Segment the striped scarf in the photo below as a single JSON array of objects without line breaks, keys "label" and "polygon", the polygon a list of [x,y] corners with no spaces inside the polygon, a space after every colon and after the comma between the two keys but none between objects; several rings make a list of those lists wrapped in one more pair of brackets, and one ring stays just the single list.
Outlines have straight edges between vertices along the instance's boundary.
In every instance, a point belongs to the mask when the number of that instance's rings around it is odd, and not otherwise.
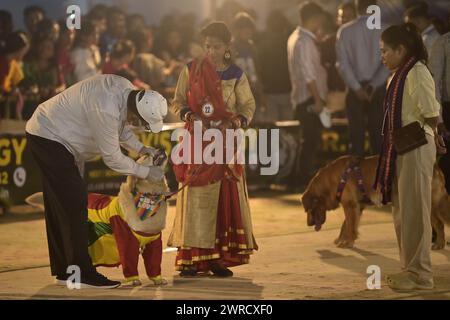
[{"label": "striped scarf", "polygon": [[380,191],[382,195],[382,204],[388,204],[391,200],[392,183],[396,173],[396,168],[395,164],[397,155],[393,142],[393,131],[402,127],[402,117],[401,119],[402,107],[403,93],[407,75],[414,65],[418,62],[418,58],[412,57],[401,67],[395,73],[385,96],[383,109],[384,117],[382,129],[382,145],[377,168],[376,179],[374,185],[374,189]]}]

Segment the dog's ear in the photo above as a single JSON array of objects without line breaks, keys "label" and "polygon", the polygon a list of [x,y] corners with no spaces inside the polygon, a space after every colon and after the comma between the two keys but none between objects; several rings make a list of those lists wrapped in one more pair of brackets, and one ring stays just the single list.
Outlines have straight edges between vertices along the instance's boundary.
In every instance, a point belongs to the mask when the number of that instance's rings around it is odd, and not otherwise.
[{"label": "dog's ear", "polygon": [[302,197],[302,203],[304,208],[306,212],[308,212],[312,210],[316,207],[318,202],[319,202],[318,197],[314,196],[311,192],[305,192]]},{"label": "dog's ear", "polygon": [[310,209],[310,194],[307,192],[306,192],[302,195],[301,199],[301,203],[303,207],[305,210],[306,211],[307,211],[309,207]]}]

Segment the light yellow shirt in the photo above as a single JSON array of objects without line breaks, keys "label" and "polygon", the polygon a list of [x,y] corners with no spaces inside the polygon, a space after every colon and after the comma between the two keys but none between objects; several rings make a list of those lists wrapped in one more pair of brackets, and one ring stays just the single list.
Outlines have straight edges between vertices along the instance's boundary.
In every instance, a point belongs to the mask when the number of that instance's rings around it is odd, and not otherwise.
[{"label": "light yellow shirt", "polygon": [[440,113],[440,105],[436,98],[435,83],[431,74],[427,67],[421,62],[417,62],[410,71],[407,76],[403,94],[402,117],[402,126],[405,126],[418,120],[424,128],[426,133],[434,137],[433,129],[427,125],[424,125],[426,118],[438,117]]}]

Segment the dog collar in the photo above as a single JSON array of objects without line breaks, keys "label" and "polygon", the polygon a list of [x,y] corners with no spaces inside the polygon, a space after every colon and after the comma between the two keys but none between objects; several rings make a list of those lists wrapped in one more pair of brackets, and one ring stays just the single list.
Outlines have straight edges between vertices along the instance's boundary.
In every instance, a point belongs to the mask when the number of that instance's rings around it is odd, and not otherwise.
[{"label": "dog collar", "polygon": [[137,215],[138,215],[141,221],[143,221],[150,217],[154,216],[156,214],[165,198],[163,194],[157,194],[145,193],[133,192],[134,203],[137,211]]}]

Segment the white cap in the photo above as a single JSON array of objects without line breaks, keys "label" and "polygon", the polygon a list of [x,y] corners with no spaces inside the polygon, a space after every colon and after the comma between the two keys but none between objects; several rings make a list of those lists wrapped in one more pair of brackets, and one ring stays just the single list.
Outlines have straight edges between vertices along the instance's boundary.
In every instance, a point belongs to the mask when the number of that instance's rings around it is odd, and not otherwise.
[{"label": "white cap", "polygon": [[163,126],[163,120],[167,113],[168,108],[166,99],[162,95],[155,91],[151,90],[141,90],[136,96],[136,106],[140,116],[149,124],[151,131],[157,133],[161,131]]}]

